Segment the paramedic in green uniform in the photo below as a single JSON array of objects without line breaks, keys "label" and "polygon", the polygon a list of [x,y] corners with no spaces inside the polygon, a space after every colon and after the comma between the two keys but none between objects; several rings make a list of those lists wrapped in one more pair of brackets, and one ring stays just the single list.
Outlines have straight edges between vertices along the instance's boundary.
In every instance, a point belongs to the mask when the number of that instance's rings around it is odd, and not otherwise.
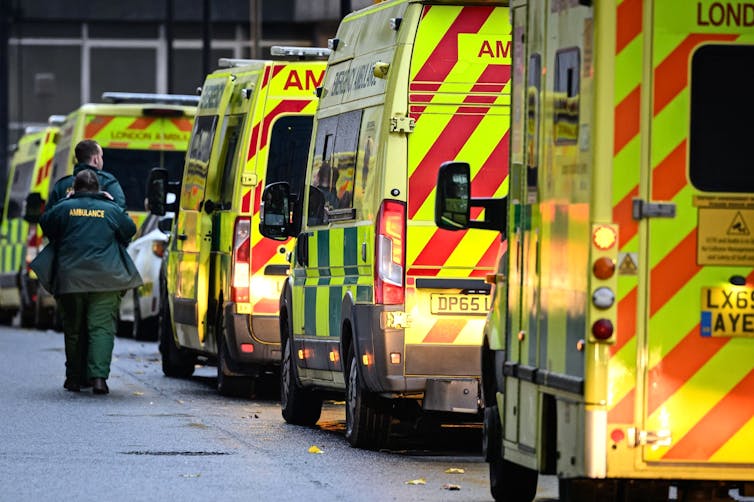
[{"label": "paramedic in green uniform", "polygon": [[[80,390],[82,373],[89,375],[94,394],[105,394],[109,392],[106,381],[109,376],[117,319],[117,312],[123,291],[139,286],[142,282],[138,272],[124,248],[136,230],[135,224],[124,210],[107,195],[99,191],[98,177],[93,170],[83,169],[74,177],[72,194],[45,211],[40,222],[44,234],[57,249],[57,270],[54,293],[64,312],[63,324],[66,350],[66,377],[64,388],[76,392]],[[88,334],[87,368],[82,368],[79,352],[82,338]]]}]

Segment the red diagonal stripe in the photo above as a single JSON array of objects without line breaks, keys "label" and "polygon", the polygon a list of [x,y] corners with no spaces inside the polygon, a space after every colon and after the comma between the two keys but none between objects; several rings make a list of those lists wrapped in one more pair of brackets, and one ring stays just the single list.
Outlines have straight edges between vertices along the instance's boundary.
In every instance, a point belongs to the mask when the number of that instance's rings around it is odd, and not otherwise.
[{"label": "red diagonal stripe", "polygon": [[691,430],[672,446],[668,452],[663,456],[663,460],[707,460],[719,449],[754,416],[754,370],[752,370],[709,411]]},{"label": "red diagonal stripe", "polygon": [[634,412],[635,388],[634,388],[621,399],[608,413],[608,423],[634,423]]},{"label": "red diagonal stripe", "polygon": [[273,66],[272,71],[272,77],[273,79],[288,65],[279,65],[277,64]]},{"label": "red diagonal stripe", "polygon": [[254,275],[268,263],[278,252],[278,250],[282,243],[271,239],[262,239],[252,248],[251,267],[251,274]]},{"label": "red diagonal stripe", "polygon": [[128,129],[144,130],[152,125],[157,118],[143,117],[139,117],[132,122],[128,127]]},{"label": "red diagonal stripe", "polygon": [[258,150],[257,146],[258,146],[259,133],[261,122],[256,124],[255,124],[250,135],[249,149],[247,153],[247,161],[251,159],[256,154]]},{"label": "red diagonal stripe", "polygon": [[409,178],[409,206],[408,210],[409,218],[413,218],[434,188],[439,167],[442,162],[456,159],[457,155],[484,117],[483,113],[476,115],[457,115],[453,116],[419,164]]},{"label": "red diagonal stripe", "polygon": [[241,210],[244,214],[250,212],[251,208],[251,191],[247,191],[242,197]]},{"label": "red diagonal stripe", "polygon": [[277,116],[286,113],[299,113],[311,102],[307,100],[284,100],[279,104],[265,116],[261,142],[259,149],[263,148],[267,145],[270,129],[270,125]]},{"label": "red diagonal stripe", "polygon": [[704,42],[715,41],[734,41],[739,35],[693,34],[688,36],[656,67],[654,80],[655,84],[654,95],[654,114],[656,115],[688,85],[689,61],[690,55],[693,49]]},{"label": "red diagonal stripe", "polygon": [[263,88],[267,86],[270,80],[270,66],[265,66],[264,72],[262,80],[261,88]]},{"label": "red diagonal stripe", "polygon": [[492,197],[508,175],[509,131],[506,131],[486,160],[479,171],[474,177],[472,181],[472,191],[471,196],[474,198]]},{"label": "red diagonal stripe", "polygon": [[445,263],[451,254],[456,248],[467,231],[453,231],[438,229],[434,233],[428,242],[411,265],[413,267],[432,266],[436,267]]},{"label": "red diagonal stripe", "polygon": [[179,119],[172,119],[172,123],[180,130],[186,132],[191,132],[193,124],[193,120],[188,118],[181,118]]},{"label": "red diagonal stripe", "polygon": [[619,226],[619,249],[621,249],[635,236],[638,231],[638,222],[632,218],[632,202],[633,198],[638,197],[638,186],[635,186],[623,199],[614,206],[613,211],[613,219]]},{"label": "red diagonal stripe", "polygon": [[696,264],[695,259],[697,248],[697,232],[694,228],[684,239],[653,268],[650,279],[651,288],[650,307],[650,317],[655,315],[701,268]]},{"label": "red diagonal stripe", "polygon": [[439,319],[425,336],[421,343],[452,343],[466,324],[466,320],[452,319]]},{"label": "red diagonal stripe", "polygon": [[643,0],[625,0],[617,7],[617,19],[616,26],[617,30],[616,37],[616,54],[618,54],[633,40],[641,33],[642,29]]},{"label": "red diagonal stripe", "polygon": [[615,111],[614,154],[618,154],[629,142],[639,134],[640,124],[640,108],[641,86],[637,86],[616,106]]},{"label": "red diagonal stripe", "polygon": [[617,311],[617,318],[618,328],[616,331],[616,342],[609,348],[611,355],[615,354],[630,340],[636,335],[637,297],[637,288],[635,287],[618,302]]},{"label": "red diagonal stripe", "polygon": [[[665,355],[659,363],[649,370],[648,379],[649,386],[647,415],[652,413],[669,398],[712,358],[723,346],[729,342],[731,338],[713,337],[701,337],[699,323],[677,344]],[[650,333],[650,338],[654,337]]]},{"label": "red diagonal stripe", "polygon": [[279,309],[279,299],[271,299],[265,298],[253,304],[252,311],[257,314],[273,314],[278,313]]},{"label": "red diagonal stripe", "polygon": [[261,200],[262,188],[264,184],[263,180],[259,180],[254,190],[253,207],[253,214],[255,215],[259,213],[259,211]]},{"label": "red diagonal stripe", "polygon": [[685,139],[672,151],[653,169],[652,176],[652,187],[653,199],[660,200],[670,200],[686,186],[686,141]]},{"label": "red diagonal stripe", "polygon": [[494,7],[465,7],[461,11],[434,50],[427,59],[413,80],[418,81],[443,82],[457,62],[458,48],[458,33],[477,33],[493,12]]},{"label": "red diagonal stripe", "polygon": [[501,242],[496,239],[489,246],[485,253],[478,261],[475,266],[475,268],[470,274],[471,277],[484,277],[491,271],[482,269],[484,268],[491,269],[489,268],[495,269],[497,264],[497,259],[501,246]]},{"label": "red diagonal stripe", "polygon": [[93,138],[115,118],[113,117],[100,116],[96,116],[85,126],[85,134],[84,134],[86,138]]}]

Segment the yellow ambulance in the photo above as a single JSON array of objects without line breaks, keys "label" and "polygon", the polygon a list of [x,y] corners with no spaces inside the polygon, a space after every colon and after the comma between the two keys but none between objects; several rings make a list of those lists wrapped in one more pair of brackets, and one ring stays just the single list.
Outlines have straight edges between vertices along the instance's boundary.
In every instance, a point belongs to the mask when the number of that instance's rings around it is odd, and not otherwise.
[{"label": "yellow ambulance", "polygon": [[253,393],[257,378],[274,372],[280,361],[278,322],[278,300],[281,284],[289,270],[286,257],[291,245],[261,238],[259,231],[259,207],[262,190],[268,183],[285,181],[294,185],[303,185],[316,101],[315,89],[322,84],[325,62],[310,59],[327,52],[320,49],[281,50],[281,54],[301,57],[305,60],[220,60],[220,68],[207,76],[203,86],[186,162],[176,216],[167,259],[159,338],[163,372],[168,376],[186,377],[192,374],[198,357],[217,363],[217,390],[224,395],[248,396]]},{"label": "yellow ambulance", "polygon": [[10,324],[16,313],[21,312],[21,326],[26,327],[33,325],[36,312],[34,306],[37,293],[37,285],[34,279],[30,279],[27,265],[35,255],[37,232],[36,224],[31,224],[24,218],[27,198],[32,194],[46,194],[48,189],[52,160],[58,136],[58,116],[53,116],[46,127],[28,127],[14,149],[8,173],[8,181],[0,228],[0,324]]},{"label": "yellow ambulance", "polygon": [[[535,497],[538,473],[559,476],[561,501],[730,500],[730,490],[748,498],[754,493],[754,210],[754,178],[750,152],[754,48],[754,11],[748,3],[674,0],[601,0],[593,2],[514,0],[510,4],[514,34],[511,136],[511,179],[507,213],[508,254],[494,278],[496,295],[486,329],[483,369],[486,450],[493,496],[500,501],[530,501]],[[438,223],[466,227],[476,181],[469,181],[468,164],[448,164],[439,182],[447,203],[440,203]]]},{"label": "yellow ambulance", "polygon": [[462,157],[474,159],[480,197],[502,197],[507,191],[507,177],[511,40],[506,2],[396,0],[380,3],[345,16],[330,44],[331,53],[320,95],[304,191],[283,184],[271,185],[264,194],[263,233],[272,238],[297,237],[292,269],[280,298],[280,328],[283,346],[281,403],[284,419],[290,423],[313,424],[319,419],[324,392],[334,391],[346,393],[346,437],[353,446],[377,449],[388,441],[392,418],[416,418],[420,413],[451,412],[455,420],[478,419],[481,333],[490,303],[490,286],[483,279],[494,270],[501,243],[500,236],[474,229],[459,233],[438,229],[433,222],[436,178],[440,161]]},{"label": "yellow ambulance", "polygon": [[[75,146],[82,139],[94,139],[101,145],[104,155],[104,170],[114,175],[122,187],[126,200],[126,209],[139,228],[146,217],[145,203],[146,193],[146,181],[152,168],[159,167],[167,169],[171,180],[180,181],[198,96],[138,93],[107,92],[102,95],[103,103],[87,103],[67,115],[60,127],[58,142],[54,157],[50,185],[51,190],[57,180],[72,173],[76,162],[74,155]],[[38,328],[51,327],[55,318],[55,301],[49,293],[41,289],[37,298]],[[147,285],[136,290],[148,292],[152,289]],[[41,250],[43,241],[37,238]]]}]

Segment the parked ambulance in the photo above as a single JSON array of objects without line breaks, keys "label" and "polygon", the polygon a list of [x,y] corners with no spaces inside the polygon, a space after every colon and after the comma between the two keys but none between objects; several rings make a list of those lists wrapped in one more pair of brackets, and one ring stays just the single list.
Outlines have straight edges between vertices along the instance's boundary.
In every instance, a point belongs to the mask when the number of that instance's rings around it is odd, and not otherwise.
[{"label": "parked ambulance", "polygon": [[754,180],[751,168],[751,128],[754,46],[749,3],[672,0],[569,2],[514,0],[511,5],[514,39],[509,199],[493,211],[505,222],[479,222],[475,215],[476,161],[460,153],[440,177],[438,225],[456,229],[478,224],[507,233],[509,249],[496,277],[494,308],[486,324],[482,371],[485,409],[485,443],[493,497],[501,501],[531,501],[536,495],[538,473],[559,476],[561,501],[731,500],[729,491],[737,491],[741,501],[754,493],[754,452],[752,448],[754,405]]},{"label": "parked ambulance", "polygon": [[[248,396],[253,392],[258,378],[274,373],[280,362],[280,342],[278,323],[278,296],[289,267],[286,258],[291,244],[264,239],[259,232],[259,207],[263,188],[269,184],[283,181],[295,186],[303,185],[316,101],[315,89],[322,84],[325,62],[310,60],[327,54],[322,49],[280,50],[281,55],[294,56],[305,60],[220,60],[220,68],[207,76],[204,83],[189,146],[164,275],[160,339],[163,372],[169,376],[185,377],[192,374],[198,357],[217,364],[217,390],[224,395]],[[153,178],[164,185],[155,171]]]},{"label": "parked ambulance", "polygon": [[20,320],[22,326],[27,327],[33,325],[38,314],[35,308],[38,287],[32,271],[26,267],[35,255],[38,230],[36,223],[31,224],[24,218],[27,199],[32,193],[39,197],[48,191],[52,160],[58,137],[59,116],[51,116],[47,127],[28,127],[14,149],[8,173],[8,181],[0,228],[0,324],[10,324],[17,312],[21,312]]},{"label": "parked ambulance", "polygon": [[270,185],[264,193],[263,233],[272,238],[297,237],[291,272],[280,297],[280,330],[283,346],[281,405],[286,422],[311,425],[319,419],[323,398],[330,390],[346,394],[346,437],[353,446],[377,449],[387,443],[393,418],[417,417],[418,413],[449,412],[458,420],[480,418],[479,384],[482,332],[491,297],[485,275],[494,272],[501,247],[499,235],[474,229],[458,232],[437,229],[433,221],[436,178],[440,161],[463,156],[474,160],[479,196],[500,197],[507,193],[507,180],[511,35],[505,2],[393,0],[346,15],[330,43],[331,52],[320,96],[304,189],[283,183]]}]

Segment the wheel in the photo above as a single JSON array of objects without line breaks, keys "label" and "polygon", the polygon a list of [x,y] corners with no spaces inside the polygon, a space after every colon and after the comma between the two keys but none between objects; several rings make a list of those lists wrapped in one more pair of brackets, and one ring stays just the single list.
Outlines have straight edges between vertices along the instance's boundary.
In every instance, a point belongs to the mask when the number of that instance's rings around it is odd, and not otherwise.
[{"label": "wheel", "polygon": [[135,339],[140,340],[156,341],[158,338],[158,329],[159,315],[145,318],[142,315],[140,308],[140,300],[138,294],[137,289],[133,289],[134,303],[134,313],[133,336]]},{"label": "wheel", "polygon": [[[51,307],[47,308],[42,306],[40,301],[36,301],[34,305],[34,325],[38,330],[56,329],[56,309]],[[62,319],[61,324],[62,326]]]},{"label": "wheel", "polygon": [[16,310],[0,310],[0,325],[11,326],[16,313]]},{"label": "wheel", "polygon": [[196,362],[196,356],[186,350],[176,346],[173,334],[172,323],[166,297],[162,296],[160,315],[158,335],[159,339],[159,348],[162,358],[162,366],[163,372],[167,377],[188,378],[193,374]]},{"label": "wheel", "polygon": [[118,318],[117,325],[116,336],[122,338],[133,338],[133,334],[134,324],[132,321],[125,321]]},{"label": "wheel", "polygon": [[[298,425],[314,425],[320,418],[322,406],[322,399],[320,395],[310,389],[303,388],[298,383],[295,362],[292,356],[291,340],[288,336],[284,342],[282,357],[280,385],[281,386],[280,395],[282,415],[286,422]],[[281,311],[281,320],[283,313]]]},{"label": "wheel", "polygon": [[346,384],[346,428],[345,435],[350,444],[355,447],[369,449],[378,449],[387,443],[392,416],[387,411],[387,402],[378,396],[365,392],[361,385],[358,368],[358,361],[352,344],[348,351],[348,378]]},{"label": "wheel", "polygon": [[22,306],[21,311],[20,319],[20,323],[21,327],[26,328],[31,328],[35,326],[35,310],[33,305],[28,306]]},{"label": "wheel", "polygon": [[[224,396],[249,398],[253,395],[255,388],[255,379],[249,376],[243,375],[234,375],[228,364],[229,357],[230,357],[225,340],[224,327],[218,336],[218,350],[217,373],[217,389],[220,394]],[[221,320],[219,324],[224,325]]]},{"label": "wheel", "polygon": [[504,459],[497,455],[497,458],[489,462],[490,491],[494,499],[499,502],[529,502],[533,501],[536,494],[538,475],[537,471],[524,467]]}]

